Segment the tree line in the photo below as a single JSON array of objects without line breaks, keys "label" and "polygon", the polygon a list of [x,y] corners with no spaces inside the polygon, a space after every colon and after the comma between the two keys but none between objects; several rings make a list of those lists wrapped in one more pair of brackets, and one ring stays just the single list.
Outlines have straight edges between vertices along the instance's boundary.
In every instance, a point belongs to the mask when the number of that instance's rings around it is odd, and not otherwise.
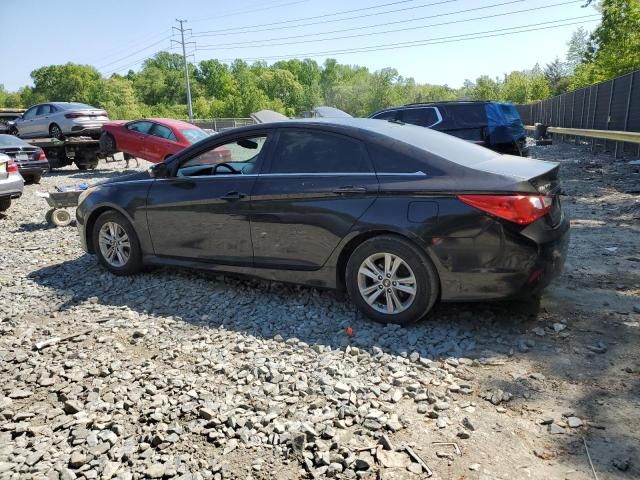
[{"label": "tree line", "polygon": [[[529,70],[515,71],[498,78],[482,75],[474,81],[466,80],[461,88],[453,88],[446,85],[422,84],[403,76],[393,67],[373,72],[362,66],[341,64],[332,58],[320,63],[310,59],[294,59],[268,64],[264,62],[248,63],[239,59],[229,64],[213,59],[188,64],[191,81],[194,117],[199,118],[243,117],[262,109],[271,109],[293,117],[320,105],[331,105],[357,116],[366,116],[382,108],[408,103],[462,99],[507,101],[520,104],[543,100],[551,96],[606,80],[640,67],[640,0],[603,0],[596,4],[603,16],[600,24],[591,34],[581,27],[572,34],[565,59],[558,58],[543,67],[537,64]],[[33,86],[26,86],[15,92],[8,92],[0,84],[0,107],[24,107],[46,101],[72,101],[88,103],[106,109],[114,120],[153,116],[162,117],[186,118],[187,114],[183,59],[180,55],[163,51],[144,61],[140,70],[104,78],[94,66],[70,63],[40,67],[31,73]]]}]

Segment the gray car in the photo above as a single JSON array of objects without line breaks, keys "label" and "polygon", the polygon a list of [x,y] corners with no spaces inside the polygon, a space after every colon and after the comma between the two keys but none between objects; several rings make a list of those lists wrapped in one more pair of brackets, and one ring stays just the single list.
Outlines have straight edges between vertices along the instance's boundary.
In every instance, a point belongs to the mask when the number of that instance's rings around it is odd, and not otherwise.
[{"label": "gray car", "polygon": [[20,117],[14,121],[10,133],[25,138],[36,138],[43,137],[62,138],[66,136],[99,136],[103,124],[109,121],[106,111],[83,103],[65,102],[50,102],[32,106]]},{"label": "gray car", "polygon": [[22,195],[24,182],[23,179],[18,171],[17,165],[5,154],[0,153],[0,213],[6,210],[10,207],[12,199],[20,197]]}]

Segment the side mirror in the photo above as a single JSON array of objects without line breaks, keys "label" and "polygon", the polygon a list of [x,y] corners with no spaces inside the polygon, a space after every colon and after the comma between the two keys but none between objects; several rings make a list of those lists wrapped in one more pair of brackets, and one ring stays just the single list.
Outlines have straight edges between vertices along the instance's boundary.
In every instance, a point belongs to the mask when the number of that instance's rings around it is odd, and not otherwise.
[{"label": "side mirror", "polygon": [[165,178],[169,176],[169,169],[167,164],[163,162],[150,167],[149,172],[151,177],[154,178]]}]

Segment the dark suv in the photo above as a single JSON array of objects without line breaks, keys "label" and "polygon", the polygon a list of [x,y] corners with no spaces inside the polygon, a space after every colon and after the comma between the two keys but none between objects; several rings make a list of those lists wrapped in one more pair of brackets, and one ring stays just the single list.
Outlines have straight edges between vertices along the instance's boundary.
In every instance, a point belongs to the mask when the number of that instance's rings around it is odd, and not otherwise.
[{"label": "dark suv", "polygon": [[506,103],[483,101],[451,101],[446,102],[420,103],[388,108],[372,114],[369,118],[403,122],[429,128],[453,135],[489,148],[498,152],[526,156],[527,154],[525,130],[517,109],[510,103]]}]

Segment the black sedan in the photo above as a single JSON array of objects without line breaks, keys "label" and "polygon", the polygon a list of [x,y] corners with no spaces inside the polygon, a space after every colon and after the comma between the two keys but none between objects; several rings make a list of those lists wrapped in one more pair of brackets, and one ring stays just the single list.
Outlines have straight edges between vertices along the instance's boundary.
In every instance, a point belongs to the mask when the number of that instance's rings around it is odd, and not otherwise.
[{"label": "black sedan", "polygon": [[19,172],[27,183],[38,183],[44,173],[49,171],[50,167],[49,163],[44,152],[41,148],[34,146],[15,136],[6,134],[0,134],[0,153],[6,154],[16,163]]},{"label": "black sedan", "polygon": [[[144,265],[167,265],[201,268],[323,288],[345,289],[353,301],[371,320],[402,324],[423,318],[437,301],[494,300],[535,295],[561,272],[568,245],[570,225],[560,206],[558,164],[511,156],[505,156],[445,134],[411,125],[368,119],[313,119],[262,124],[235,129],[200,141],[146,172],[110,180],[89,189],[81,196],[76,218],[83,246],[107,269],[117,275],[134,274]],[[230,151],[230,160],[222,162],[216,151]]]}]

